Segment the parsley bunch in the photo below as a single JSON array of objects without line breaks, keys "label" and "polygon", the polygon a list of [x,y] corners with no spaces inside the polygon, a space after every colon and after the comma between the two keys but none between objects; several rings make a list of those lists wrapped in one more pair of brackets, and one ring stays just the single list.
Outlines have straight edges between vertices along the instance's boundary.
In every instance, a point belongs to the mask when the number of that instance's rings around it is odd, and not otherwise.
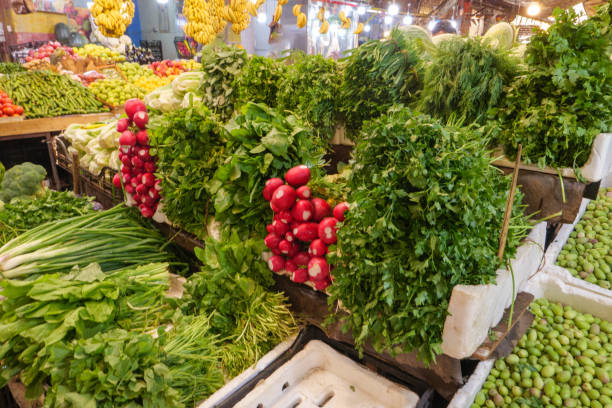
[{"label": "parsley bunch", "polygon": [[238,89],[239,97],[239,105],[250,102],[263,103],[271,107],[275,107],[277,102],[278,84],[280,80],[285,74],[286,67],[282,61],[261,56],[253,55],[245,65],[241,74],[236,79],[235,85]]},{"label": "parsley bunch", "polygon": [[[339,228],[337,250],[330,249],[330,263],[335,265],[331,299],[340,301],[350,312],[345,319],[346,328],[352,330],[359,348],[369,340],[378,351],[416,351],[426,361],[432,360],[441,350],[442,333],[453,286],[460,284],[484,284],[493,282],[501,264],[496,255],[510,180],[490,164],[482,135],[468,128],[457,128],[445,126],[425,115],[415,114],[405,108],[391,108],[389,113],[365,125],[354,153],[354,169],[348,180],[350,191],[348,201],[353,204],[343,225]],[[508,260],[514,255],[527,226],[520,207],[521,194],[517,195],[505,256]]]},{"label": "parsley bunch", "polygon": [[606,5],[600,8],[597,15],[580,23],[577,14],[571,9],[564,11],[556,9],[554,13],[556,22],[546,31],[538,31],[532,38],[526,52],[527,72],[518,78],[509,90],[505,105],[495,112],[500,120],[502,129],[500,140],[509,156],[514,156],[519,143],[523,144],[522,156],[524,161],[542,166],[567,167],[581,167],[588,159],[595,136],[599,133],[612,131],[612,62],[610,58],[610,44],[612,37],[610,6]]}]

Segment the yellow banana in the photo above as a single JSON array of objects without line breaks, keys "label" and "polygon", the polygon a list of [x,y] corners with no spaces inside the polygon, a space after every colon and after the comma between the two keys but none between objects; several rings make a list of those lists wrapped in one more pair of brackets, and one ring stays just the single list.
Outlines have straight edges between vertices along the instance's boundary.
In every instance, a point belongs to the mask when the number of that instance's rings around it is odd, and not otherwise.
[{"label": "yellow banana", "polygon": [[275,23],[279,21],[282,15],[282,7],[280,4],[280,0],[275,9],[275,10],[273,18],[273,22],[275,22]]},{"label": "yellow banana", "polygon": [[343,23],[341,26],[342,29],[349,29],[351,25],[351,20],[347,18]]},{"label": "yellow banana", "polygon": [[320,34],[326,34],[329,28],[329,23],[328,21],[324,21],[321,25],[320,30],[319,29]]},{"label": "yellow banana", "polygon": [[298,17],[301,12],[301,10],[302,4],[297,4],[293,6],[293,12],[294,16]]},{"label": "yellow banana", "polygon": [[362,33],[364,28],[364,24],[361,22],[360,22],[357,27],[353,33],[353,34],[358,35]]},{"label": "yellow banana", "polygon": [[282,5],[286,5],[288,2],[288,0],[278,0],[278,5],[279,3],[282,7]]},{"label": "yellow banana", "polygon": [[320,7],[319,11],[317,15],[317,17],[321,23],[323,23],[325,18],[325,9],[324,7]]},{"label": "yellow banana", "polygon": [[340,11],[339,14],[339,18],[344,24],[347,20],[346,16],[344,12],[345,11]]},{"label": "yellow banana", "polygon": [[305,14],[304,13],[300,13],[298,16],[297,23],[298,28],[300,28],[300,29],[306,26],[307,20],[307,18]]}]

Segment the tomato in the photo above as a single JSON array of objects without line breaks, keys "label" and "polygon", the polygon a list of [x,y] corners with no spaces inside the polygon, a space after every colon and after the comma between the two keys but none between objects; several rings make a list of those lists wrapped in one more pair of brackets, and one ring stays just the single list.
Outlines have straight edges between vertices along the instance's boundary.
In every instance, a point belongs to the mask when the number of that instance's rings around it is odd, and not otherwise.
[{"label": "tomato", "polygon": [[14,107],[16,113],[20,115],[23,114],[24,110],[24,108],[23,107],[18,105],[19,106],[15,106],[15,109]]},{"label": "tomato", "polygon": [[15,113],[12,107],[8,106],[6,107],[4,107],[3,110],[4,114],[6,114],[8,116],[13,115]]}]

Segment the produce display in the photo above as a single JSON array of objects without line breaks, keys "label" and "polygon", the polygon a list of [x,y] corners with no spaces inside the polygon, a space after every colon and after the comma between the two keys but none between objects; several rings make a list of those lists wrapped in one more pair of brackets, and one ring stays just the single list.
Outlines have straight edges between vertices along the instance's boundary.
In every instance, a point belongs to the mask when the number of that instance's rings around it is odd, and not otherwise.
[{"label": "produce display", "polygon": [[91,8],[91,14],[94,18],[95,23],[97,28],[104,36],[116,38],[120,37],[125,33],[126,29],[130,24],[134,15],[135,8],[134,3],[130,0],[94,0],[94,4]]},{"label": "produce display", "polygon": [[575,227],[558,257],[557,264],[568,269],[572,275],[610,290],[612,282],[612,188],[607,189],[601,189],[596,200],[590,202],[585,213]]},{"label": "produce display", "polygon": [[116,65],[122,73],[126,76],[128,82],[134,83],[137,79],[143,77],[154,76],[152,69],[134,62],[125,62]]},{"label": "produce display", "polygon": [[9,96],[4,91],[0,90],[0,117],[17,117],[23,115],[24,111],[23,107],[18,105],[13,104],[13,102]]},{"label": "produce display", "polygon": [[46,177],[47,173],[44,167],[29,162],[25,162],[14,166],[4,172],[0,188],[0,201],[7,203],[16,198],[25,198],[34,196],[43,192],[43,181]]},{"label": "produce display", "polygon": [[156,110],[163,112],[169,112],[176,109],[189,107],[195,102],[202,102],[202,97],[196,95],[205,74],[200,71],[192,71],[181,74],[171,81],[172,83],[156,89],[145,96],[144,101],[146,105]]},{"label": "produce display", "polygon": [[2,62],[4,63],[0,63],[0,74],[9,74],[17,72],[22,72],[27,70],[21,65],[22,64],[7,62]]},{"label": "produce display", "polygon": [[140,64],[149,64],[155,61],[155,57],[153,55],[151,50],[147,48],[141,47],[136,47],[132,45],[126,46],[125,55],[127,62],[134,62]]},{"label": "produce display", "polygon": [[121,79],[104,79],[93,82],[89,87],[89,88],[98,99],[111,106],[122,106],[128,99],[139,98],[144,98],[144,91],[132,84]]},{"label": "produce display", "polygon": [[259,103],[263,103],[271,107],[276,106],[279,81],[285,75],[286,67],[282,61],[272,59],[255,55],[252,55],[244,66],[242,74],[238,76],[235,81],[235,85],[238,89],[238,104],[244,104],[250,102]]},{"label": "produce display", "polygon": [[145,91],[145,92],[149,92],[169,84],[175,79],[175,76],[164,77],[160,77],[155,75],[148,76],[142,76],[133,81],[133,84],[137,87]]},{"label": "produce display", "polygon": [[156,61],[152,63],[150,67],[157,76],[164,77],[178,75],[186,71],[194,69],[199,69],[199,64],[192,60],[186,61],[180,61],[165,60],[161,61]]},{"label": "produce display", "polygon": [[568,306],[538,298],[529,308],[536,317],[530,329],[519,341],[518,345],[511,354],[504,359],[497,360],[481,391],[477,395],[471,408],[504,406],[513,408],[523,406],[594,407],[602,408],[612,404],[612,384],[610,380],[611,371],[609,362],[612,345],[609,340],[612,330],[612,326],[609,322],[590,315],[581,313]]},{"label": "produce display", "polygon": [[[42,46],[35,50],[30,50],[26,58],[26,62],[30,62],[34,60],[39,60],[48,59],[59,49],[63,50],[67,54],[71,56],[75,56],[75,52],[72,47],[64,46],[56,41],[51,41],[46,44]],[[13,72],[19,72],[18,70]]]},{"label": "produce display", "polygon": [[184,28],[185,34],[193,38],[200,44],[208,44],[214,40],[225,28],[228,22],[224,19],[225,13],[225,2],[221,0],[206,1],[200,0],[185,0],[182,11],[187,21]]},{"label": "produce display", "polygon": [[120,133],[116,132],[117,120],[111,120],[105,123],[77,124],[70,125],[64,132],[63,136],[70,144],[67,151],[71,156],[73,152],[78,153],[80,166],[86,169],[94,175],[99,175],[105,166],[118,171],[119,171],[121,163],[118,150]]},{"label": "produce display", "polygon": [[29,72],[10,74],[0,78],[0,89],[4,90],[16,104],[23,107],[26,118],[50,117],[63,115],[101,112],[107,110],[95,97],[91,91],[80,84],[65,76],[46,71],[33,71]]},{"label": "produce display", "polygon": [[78,48],[74,48],[74,54],[83,57],[90,56],[100,58],[106,61],[113,61],[118,62],[125,61],[124,55],[103,46],[95,44],[86,44],[82,47]]},{"label": "produce display", "polygon": [[572,10],[555,11],[555,21],[547,31],[539,31],[532,37],[525,54],[526,72],[513,83],[507,93],[506,102],[495,112],[501,128],[500,140],[508,157],[513,158],[519,142],[523,145],[522,160],[527,163],[536,163],[540,166],[579,168],[584,165],[590,154],[593,141],[598,133],[612,131],[612,101],[609,97],[612,92],[612,64],[608,50],[612,35],[610,28],[611,17],[607,3],[592,17],[577,25],[579,16]]}]

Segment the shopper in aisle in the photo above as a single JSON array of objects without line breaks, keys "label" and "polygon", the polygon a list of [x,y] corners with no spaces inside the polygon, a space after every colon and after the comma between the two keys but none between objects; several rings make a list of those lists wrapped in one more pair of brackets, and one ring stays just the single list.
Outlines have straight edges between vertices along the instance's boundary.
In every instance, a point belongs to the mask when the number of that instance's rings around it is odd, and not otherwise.
[{"label": "shopper in aisle", "polygon": [[457,31],[453,26],[449,20],[441,20],[437,22],[432,30],[432,36],[436,36],[442,34],[450,33],[451,34],[457,34]]}]

